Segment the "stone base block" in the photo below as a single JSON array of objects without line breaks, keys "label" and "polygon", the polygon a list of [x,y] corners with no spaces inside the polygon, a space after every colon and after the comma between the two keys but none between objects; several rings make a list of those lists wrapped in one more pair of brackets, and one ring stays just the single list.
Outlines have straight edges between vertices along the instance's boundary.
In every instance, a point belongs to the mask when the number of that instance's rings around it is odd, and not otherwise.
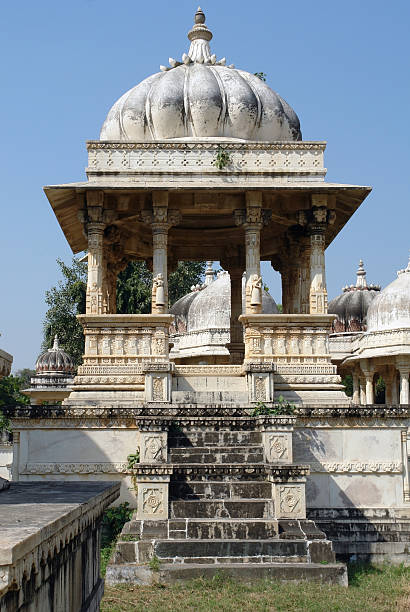
[{"label": "stone base block", "polygon": [[301,582],[306,580],[348,587],[347,569],[345,565],[340,563],[319,564],[313,563],[221,563],[206,564],[200,563],[178,564],[165,564],[160,564],[159,571],[152,571],[145,565],[126,564],[117,566],[111,565],[107,570],[106,583],[110,585],[125,583],[148,585],[157,583],[168,584],[185,581],[197,578],[211,578],[216,575],[222,575],[247,583],[253,583],[258,579],[268,579],[284,581]]}]

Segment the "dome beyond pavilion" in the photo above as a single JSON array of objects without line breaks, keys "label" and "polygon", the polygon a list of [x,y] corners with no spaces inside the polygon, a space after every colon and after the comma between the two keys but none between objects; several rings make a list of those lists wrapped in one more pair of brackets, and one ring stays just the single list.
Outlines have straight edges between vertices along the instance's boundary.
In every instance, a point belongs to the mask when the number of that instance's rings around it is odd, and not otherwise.
[{"label": "dome beyond pavilion", "polygon": [[367,285],[366,274],[362,260],[360,260],[357,272],[357,277],[356,284],[344,287],[342,294],[338,296],[329,302],[328,309],[329,314],[336,314],[337,318],[334,323],[333,327],[335,332],[349,332],[366,331],[367,315],[369,307],[372,302],[380,292],[380,285]]},{"label": "dome beyond pavilion", "polygon": [[55,335],[53,347],[41,354],[38,358],[35,366],[36,374],[53,373],[66,374],[66,375],[74,373],[75,369],[75,365],[71,357],[59,347],[58,339]]},{"label": "dome beyond pavilion", "polygon": [[397,278],[384,289],[380,293],[373,301],[368,310],[367,319],[367,330],[370,332],[398,329],[410,327],[410,259],[406,269],[398,271]]},{"label": "dome beyond pavilion", "polygon": [[250,73],[225,65],[225,58],[217,61],[216,56],[211,54],[209,44],[212,34],[205,24],[205,16],[200,7],[195,16],[195,24],[188,34],[191,44],[188,54],[183,54],[181,62],[169,58],[170,67],[161,66],[161,72],[152,75],[124,94],[111,108],[101,130],[100,139],[111,141],[148,141],[175,139],[229,138],[256,141],[292,141],[301,140],[301,135],[299,119],[291,107],[261,79]]},{"label": "dome beyond pavilion", "polygon": [[[170,309],[170,313],[175,315],[175,327],[177,333],[189,333],[211,329],[224,329],[229,330],[230,326],[231,302],[231,286],[229,273],[221,271],[216,279],[202,288],[198,288],[178,300]],[[276,303],[267,291],[262,291],[262,310],[264,314],[278,314],[278,309]],[[245,298],[243,293],[242,302],[243,311]]]}]

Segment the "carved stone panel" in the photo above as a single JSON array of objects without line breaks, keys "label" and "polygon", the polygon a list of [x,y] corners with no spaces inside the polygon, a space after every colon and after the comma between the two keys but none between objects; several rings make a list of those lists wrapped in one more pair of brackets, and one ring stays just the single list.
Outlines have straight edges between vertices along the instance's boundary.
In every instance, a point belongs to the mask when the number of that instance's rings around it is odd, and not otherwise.
[{"label": "carved stone panel", "polygon": [[140,450],[141,454],[140,461],[142,463],[162,463],[167,461],[167,432],[140,432]]},{"label": "carved stone panel", "polygon": [[265,458],[268,463],[285,463],[287,464],[292,462],[292,432],[264,432],[263,437],[265,453]]},{"label": "carved stone panel", "polygon": [[145,384],[146,392],[146,402],[170,402],[170,397],[171,381],[169,373],[165,372],[147,372]]},{"label": "carved stone panel", "polygon": [[275,513],[275,518],[283,518],[300,519],[306,517],[305,490],[305,484],[295,484],[275,484],[274,487]]},{"label": "carved stone panel", "polygon": [[138,484],[137,518],[147,520],[162,520],[168,518],[168,482],[158,482],[153,479],[152,482],[142,482]]}]

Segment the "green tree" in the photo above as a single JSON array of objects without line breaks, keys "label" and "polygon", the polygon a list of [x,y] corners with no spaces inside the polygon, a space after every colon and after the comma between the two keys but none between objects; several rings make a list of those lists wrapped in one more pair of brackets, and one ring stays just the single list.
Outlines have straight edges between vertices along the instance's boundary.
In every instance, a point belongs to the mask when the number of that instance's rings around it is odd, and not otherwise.
[{"label": "green tree", "polygon": [[266,80],[267,74],[263,72],[255,72],[254,75],[258,77],[261,80],[265,82],[266,82]]},{"label": "green tree", "polygon": [[56,259],[63,277],[58,284],[46,292],[45,300],[48,308],[45,316],[43,350],[52,347],[54,335],[57,334],[61,345],[74,360],[76,364],[80,364],[84,349],[84,338],[82,328],[75,315],[85,313],[86,293],[87,263],[81,262],[78,258],[73,257],[71,265],[66,265],[62,260]]},{"label": "green tree", "polygon": [[19,376],[11,375],[0,380],[0,406],[12,406],[28,404],[29,402],[29,398],[21,393],[21,389],[26,388],[25,379]]},{"label": "green tree", "polygon": [[[43,349],[48,349],[52,345],[54,334],[58,335],[60,344],[72,357],[77,365],[81,362],[84,349],[84,338],[82,328],[76,318],[77,314],[85,313],[87,265],[74,257],[70,266],[58,259],[57,263],[60,268],[63,277],[57,285],[46,292],[46,302],[48,309],[45,315]],[[149,313],[151,308],[151,294],[152,274],[148,269],[145,262],[133,261],[119,274],[117,282],[117,313],[122,314],[140,314]],[[205,269],[205,262],[179,262],[176,270],[169,277],[169,300],[171,305],[181,297],[190,291],[191,286],[201,283]]]},{"label": "green tree", "polygon": [[342,384],[343,384],[345,388],[345,392],[347,396],[352,397],[353,395],[353,378],[351,374],[347,374],[342,380]]}]

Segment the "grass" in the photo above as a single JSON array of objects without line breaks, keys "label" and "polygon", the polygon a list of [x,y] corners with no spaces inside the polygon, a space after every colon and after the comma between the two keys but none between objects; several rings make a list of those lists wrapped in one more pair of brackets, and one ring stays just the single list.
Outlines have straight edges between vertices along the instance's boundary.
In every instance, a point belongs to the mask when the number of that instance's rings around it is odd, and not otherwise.
[{"label": "grass", "polygon": [[311,582],[295,583],[278,583],[264,580],[256,581],[250,586],[219,575],[209,580],[202,579],[169,586],[156,585],[152,586],[120,585],[113,587],[106,586],[100,612],[165,612],[184,611],[207,612],[211,611],[230,612],[356,612],[410,612],[410,567],[386,565],[381,566],[361,565],[350,565],[349,570],[349,588],[325,585]]}]

